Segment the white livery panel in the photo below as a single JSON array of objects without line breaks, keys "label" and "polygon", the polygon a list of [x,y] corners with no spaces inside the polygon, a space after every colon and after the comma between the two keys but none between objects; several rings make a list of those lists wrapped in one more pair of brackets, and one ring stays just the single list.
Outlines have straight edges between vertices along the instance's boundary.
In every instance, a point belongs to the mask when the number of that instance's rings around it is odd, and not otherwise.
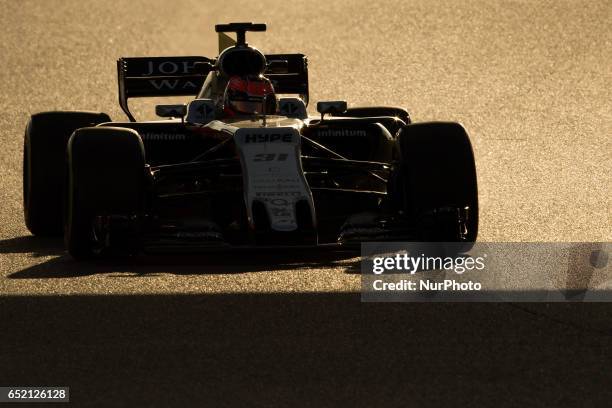
[{"label": "white livery panel", "polygon": [[245,200],[250,224],[254,226],[253,213],[253,202],[258,201],[264,204],[269,217],[272,230],[277,231],[295,231],[298,227],[296,213],[296,204],[303,199],[309,204],[314,226],[315,222],[315,215],[312,194],[303,173],[300,149],[300,134],[294,127],[276,127],[274,128],[242,128],[235,131],[234,138],[242,165]]}]

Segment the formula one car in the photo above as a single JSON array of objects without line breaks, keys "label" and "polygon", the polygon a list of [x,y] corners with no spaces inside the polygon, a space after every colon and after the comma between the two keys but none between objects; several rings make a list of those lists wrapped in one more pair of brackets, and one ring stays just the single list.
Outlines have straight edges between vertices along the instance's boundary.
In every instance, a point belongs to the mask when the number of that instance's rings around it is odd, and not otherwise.
[{"label": "formula one car", "polygon": [[[179,57],[121,58],[117,61],[120,105],[130,121],[114,122],[105,113],[79,112],[45,112],[32,115],[25,132],[23,175],[25,223],[34,235],[63,234],[69,253],[78,260],[102,255],[165,252],[191,252],[232,247],[351,246],[364,241],[443,241],[472,243],[477,237],[478,205],[475,163],[469,138],[461,124],[446,122],[413,123],[406,109],[394,107],[347,107],[346,101],[324,101],[317,103],[318,116],[308,116],[308,59],[302,54],[264,54],[246,43],[247,31],[265,31],[266,24],[233,23],[215,26],[220,38],[220,55],[215,59],[196,56]],[[137,122],[127,106],[129,97],[193,96],[187,105],[156,105],[156,112],[163,120]],[[226,33],[235,33],[235,41]]]}]

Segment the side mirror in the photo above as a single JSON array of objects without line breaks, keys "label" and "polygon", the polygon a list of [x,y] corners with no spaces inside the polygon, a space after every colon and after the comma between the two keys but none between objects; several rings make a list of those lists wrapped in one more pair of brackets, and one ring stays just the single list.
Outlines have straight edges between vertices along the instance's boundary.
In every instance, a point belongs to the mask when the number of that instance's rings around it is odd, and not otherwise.
[{"label": "side mirror", "polygon": [[286,116],[292,118],[304,119],[308,118],[308,116],[305,104],[303,100],[299,98],[293,97],[281,97],[278,101],[279,108],[278,111],[280,115]]},{"label": "side mirror", "polygon": [[267,73],[276,74],[283,74],[288,73],[289,68],[288,65],[288,61],[286,60],[270,60],[267,65],[267,69],[266,71]]},{"label": "side mirror", "polygon": [[215,119],[215,105],[212,99],[195,99],[187,105],[187,113],[185,121],[190,124],[206,124]]},{"label": "side mirror", "polygon": [[196,74],[207,75],[207,74],[215,69],[214,65],[209,62],[196,62],[194,65],[194,73]]},{"label": "side mirror", "polygon": [[183,118],[187,112],[187,108],[185,104],[175,104],[173,105],[156,105],[155,111],[157,116],[167,118]]},{"label": "side mirror", "polygon": [[322,101],[317,103],[317,110],[321,115],[322,121],[325,114],[335,114],[342,113],[346,112],[347,108],[347,101]]}]

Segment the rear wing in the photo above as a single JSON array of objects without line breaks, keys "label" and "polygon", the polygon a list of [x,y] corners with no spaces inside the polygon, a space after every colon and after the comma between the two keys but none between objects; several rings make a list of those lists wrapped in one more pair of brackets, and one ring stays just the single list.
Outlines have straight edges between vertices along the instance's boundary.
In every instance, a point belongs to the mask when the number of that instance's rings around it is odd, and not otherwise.
[{"label": "rear wing", "polygon": [[[196,70],[195,64],[199,62],[214,64],[214,60],[199,56],[187,56],[183,57],[144,57],[120,58],[117,62],[119,97],[119,105],[126,114],[130,121],[136,121],[129,109],[128,102],[129,98],[146,97],[197,96],[203,84],[208,72],[202,72],[201,66]],[[271,54],[266,56],[266,60],[286,60],[288,68],[287,73],[264,73],[271,81],[277,94],[298,94],[307,105],[309,96],[308,87],[308,81],[307,58],[301,54]]]},{"label": "rear wing", "polygon": [[265,72],[264,75],[270,79],[277,94],[290,94],[297,95],[308,105],[309,98],[308,75],[308,64],[307,57],[302,54],[267,54],[265,56],[267,61],[280,60],[286,60],[288,64],[287,73],[271,73]]},{"label": "rear wing", "polygon": [[187,56],[185,57],[150,57],[120,58],[117,63],[119,94],[119,104],[130,120],[134,122],[135,120],[128,107],[128,99],[138,97],[160,97],[197,95],[203,84],[206,75],[196,72],[195,64],[199,62],[206,62],[213,63],[214,61],[205,57]]}]

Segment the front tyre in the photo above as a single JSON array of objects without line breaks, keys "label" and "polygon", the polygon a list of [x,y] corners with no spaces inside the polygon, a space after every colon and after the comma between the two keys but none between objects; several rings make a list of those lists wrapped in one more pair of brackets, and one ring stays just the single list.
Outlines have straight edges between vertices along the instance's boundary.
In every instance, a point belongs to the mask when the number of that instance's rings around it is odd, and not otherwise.
[{"label": "front tyre", "polygon": [[390,188],[395,206],[403,214],[417,222],[420,241],[453,242],[475,242],[478,231],[478,198],[475,162],[470,140],[464,128],[459,123],[445,122],[428,122],[408,125],[402,128],[397,139],[400,160],[390,180]]},{"label": "front tyre", "polygon": [[[128,220],[142,212],[145,196],[145,154],[142,140],[136,131],[129,129],[109,127],[79,128],[71,137],[68,144],[67,192],[64,223],[64,235],[68,252],[77,260],[87,259],[111,249],[109,237],[101,235],[99,227],[109,221],[113,217]],[[129,241],[120,238],[114,242],[130,245]]]}]

